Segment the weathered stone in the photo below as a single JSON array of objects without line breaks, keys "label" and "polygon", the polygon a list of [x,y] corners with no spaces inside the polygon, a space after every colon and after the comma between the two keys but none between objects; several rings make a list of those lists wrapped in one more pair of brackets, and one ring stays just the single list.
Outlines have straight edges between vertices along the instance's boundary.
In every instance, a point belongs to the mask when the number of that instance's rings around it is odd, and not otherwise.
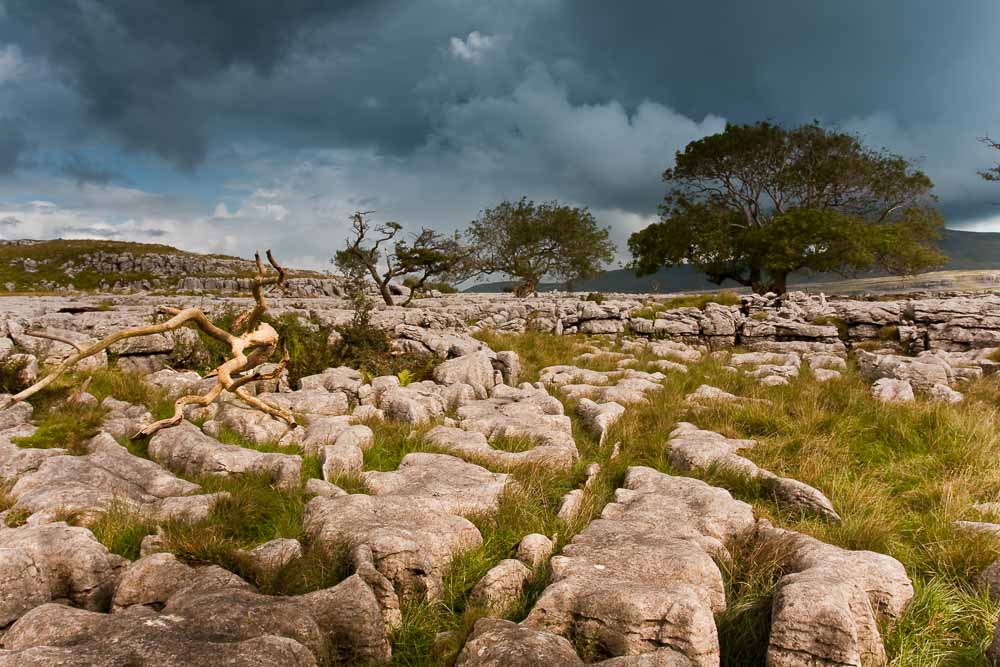
[{"label": "weathered stone", "polygon": [[118,611],[133,605],[149,605],[159,609],[164,605],[172,594],[188,584],[195,573],[195,569],[183,563],[170,553],[155,553],[133,562],[125,569],[116,589],[112,603],[112,611]]},{"label": "weathered stone", "polygon": [[932,400],[947,403],[958,403],[965,399],[963,394],[943,384],[934,384],[928,391],[928,397]]},{"label": "weathered stone", "polygon": [[439,383],[447,385],[459,383],[472,386],[477,398],[484,399],[488,396],[490,388],[494,387],[494,370],[490,356],[484,350],[443,362],[434,368],[433,377]]},{"label": "weathered stone", "polygon": [[913,388],[909,381],[889,378],[883,378],[874,382],[871,389],[873,395],[877,400],[888,403],[894,403],[911,402],[915,400]]},{"label": "weathered stone", "polygon": [[571,523],[576,519],[583,507],[584,493],[580,488],[569,492],[562,497],[557,515],[558,519],[566,523]]},{"label": "weathered stone", "polygon": [[517,550],[517,558],[531,568],[534,569],[545,565],[554,551],[555,546],[549,538],[541,534],[533,533],[524,537],[519,544]]},{"label": "weathered stone", "polygon": [[341,445],[340,443],[324,447],[321,453],[323,476],[326,481],[330,481],[343,474],[359,474],[363,469],[364,460],[362,450],[351,443]]},{"label": "weathered stone", "polygon": [[430,599],[437,597],[441,593],[443,571],[454,557],[481,544],[482,538],[475,526],[466,519],[443,511],[422,499],[404,496],[373,496],[352,494],[338,497],[316,497],[307,503],[304,522],[307,532],[319,543],[331,548],[355,548],[362,545],[370,548],[374,566],[406,595]]},{"label": "weathered stone", "polygon": [[502,614],[509,610],[517,601],[523,592],[531,576],[531,570],[519,560],[511,559],[505,559],[489,570],[484,576],[473,588],[469,595],[468,604],[471,606],[484,608],[495,614]]},{"label": "weathered stone", "polygon": [[278,538],[261,544],[250,550],[247,554],[249,561],[256,572],[264,576],[273,575],[293,562],[301,558],[303,553],[302,544],[296,539]]},{"label": "weathered stone", "polygon": [[304,489],[305,493],[319,496],[332,497],[347,495],[347,492],[335,485],[327,481],[310,477],[306,482]]},{"label": "weathered stone", "polygon": [[648,468],[632,467],[626,472],[625,487],[616,491],[616,502],[606,505],[601,518],[591,523],[566,546],[562,555],[551,558],[552,584],[546,588],[523,624],[528,628],[546,630],[589,646],[596,657],[615,657],[671,649],[685,655],[695,665],[718,665],[719,649],[713,614],[724,609],[725,598],[721,574],[712,556],[725,557],[725,542],[749,534],[755,524],[750,506],[735,500],[726,492],[694,479],[664,475]]},{"label": "weathered stone", "polygon": [[814,513],[836,521],[841,520],[827,497],[817,489],[796,480],[781,477],[759,467],[753,462],[738,453],[741,449],[750,449],[756,446],[756,441],[731,439],[714,432],[703,430],[687,422],[681,422],[672,430],[667,446],[671,465],[681,470],[704,470],[720,469],[750,479],[758,480],[773,493],[778,502],[796,509]]},{"label": "weathered stone", "polygon": [[294,455],[263,453],[233,445],[225,445],[206,435],[189,422],[182,422],[177,426],[162,430],[156,433],[149,442],[149,455],[155,461],[171,469],[191,475],[214,475],[223,476],[253,474],[265,474],[270,476],[278,486],[285,488],[297,488],[300,483],[302,458]]},{"label": "weathered stone", "polygon": [[52,523],[38,526],[28,526],[0,531],[0,580],[4,584],[0,591],[0,627],[8,624],[33,607],[48,601],[66,599],[76,606],[93,611],[108,611],[118,579],[128,561],[111,553],[86,528],[69,526],[64,523]]},{"label": "weathered stone", "polygon": [[161,613],[142,610],[103,615],[84,616],[80,611],[49,604],[30,617],[26,616],[10,630],[16,640],[13,650],[0,655],[0,665],[39,667],[43,665],[68,664],[108,667],[129,664],[208,667],[223,664],[238,667],[257,667],[276,664],[307,667],[318,664],[387,662],[391,654],[387,631],[375,593],[361,577],[354,575],[332,588],[292,597],[261,596],[244,586],[219,583],[212,585],[198,578],[189,586],[171,595]]},{"label": "weathered stone", "polygon": [[512,481],[508,474],[493,473],[482,467],[445,454],[423,453],[410,453],[403,458],[397,470],[389,472],[368,471],[362,477],[371,495],[416,499],[421,505],[459,516],[472,516],[496,510],[501,496]]},{"label": "weathered stone", "polygon": [[758,539],[783,555],[782,562],[786,574],[778,581],[772,607],[772,623],[768,648],[768,664],[783,667],[804,667],[814,665],[853,665],[883,664],[887,658],[877,626],[880,618],[891,621],[899,617],[913,595],[913,588],[902,565],[890,556],[866,551],[850,551],[826,544],[808,536],[763,525],[758,532]]},{"label": "weathered stone", "polygon": [[577,411],[585,428],[598,438],[600,445],[604,443],[609,428],[625,414],[625,407],[617,403],[606,403],[598,404],[584,397],[578,402]]}]

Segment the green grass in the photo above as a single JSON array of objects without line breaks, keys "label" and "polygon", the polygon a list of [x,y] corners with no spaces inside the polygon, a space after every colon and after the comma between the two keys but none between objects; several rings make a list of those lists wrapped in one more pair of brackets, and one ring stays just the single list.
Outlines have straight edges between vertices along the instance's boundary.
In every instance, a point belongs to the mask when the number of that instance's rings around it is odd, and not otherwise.
[{"label": "green grass", "polygon": [[726,306],[737,305],[741,303],[739,294],[728,291],[722,291],[716,293],[694,294],[675,297],[647,304],[642,308],[632,312],[630,317],[654,320],[659,312],[691,307],[703,310],[710,302]]},{"label": "green grass", "polygon": [[106,410],[99,405],[90,405],[62,400],[48,402],[43,395],[35,405],[34,421],[37,425],[36,431],[28,436],[12,438],[12,442],[21,448],[66,448],[71,454],[80,455],[87,453],[85,443],[97,434]]}]

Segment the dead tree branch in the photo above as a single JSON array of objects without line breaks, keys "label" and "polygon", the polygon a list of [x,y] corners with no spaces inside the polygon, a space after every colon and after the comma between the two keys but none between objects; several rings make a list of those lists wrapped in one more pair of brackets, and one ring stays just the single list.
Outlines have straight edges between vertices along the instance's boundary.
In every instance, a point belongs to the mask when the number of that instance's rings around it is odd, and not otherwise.
[{"label": "dead tree branch", "polygon": [[[32,333],[37,337],[48,338],[74,346],[78,351],[67,358],[42,379],[12,397],[1,409],[25,400],[39,392],[82,360],[99,353],[121,340],[173,331],[187,325],[195,326],[207,335],[229,346],[232,357],[212,371],[217,381],[212,389],[202,396],[182,396],[175,401],[173,416],[150,424],[134,435],[133,439],[149,436],[161,429],[178,424],[183,419],[185,406],[194,405],[207,406],[217,399],[223,391],[230,391],[246,403],[294,427],[296,423],[291,413],[247,393],[245,385],[256,380],[274,379],[279,376],[288,362],[287,350],[275,369],[265,374],[255,367],[266,361],[277,348],[279,337],[277,331],[268,323],[261,323],[260,319],[267,310],[263,287],[283,284],[286,273],[267,250],[267,259],[278,275],[267,275],[259,254],[255,256],[257,268],[253,289],[255,304],[236,319],[233,333],[220,329],[198,308],[179,309],[165,306],[157,310],[172,317],[161,323],[116,332],[89,346],[81,346],[60,337]],[[252,330],[240,333],[252,326]]]}]

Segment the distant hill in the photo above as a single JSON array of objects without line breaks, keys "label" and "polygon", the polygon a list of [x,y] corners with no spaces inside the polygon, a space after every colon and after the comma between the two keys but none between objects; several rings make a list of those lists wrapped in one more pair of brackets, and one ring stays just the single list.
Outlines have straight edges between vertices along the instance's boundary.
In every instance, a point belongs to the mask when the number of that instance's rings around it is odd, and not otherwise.
[{"label": "distant hill", "polygon": [[[140,283],[170,286],[183,277],[215,277],[236,278],[253,276],[255,269],[253,261],[233,256],[187,252],[167,245],[98,240],[58,240],[32,240],[0,241],[0,287],[8,292],[51,290],[69,287],[86,290]],[[320,274],[307,271],[289,271],[292,276],[315,276]]]},{"label": "distant hill", "polygon": [[[573,287],[575,291],[592,292],[672,292],[719,289],[717,285],[707,280],[703,275],[688,265],[662,269],[649,276],[637,277],[630,269],[620,269],[603,272],[594,279],[578,282]],[[944,231],[939,247],[950,257],[945,270],[977,270],[1000,269],[1000,233],[970,232],[949,229]],[[815,274],[799,273],[792,276],[789,283],[796,284],[837,281],[841,277],[835,274]],[[501,292],[512,286],[512,282],[501,281],[473,286],[464,291],[475,292]],[[564,289],[561,283],[545,283],[540,287],[544,291]],[[728,281],[722,287],[738,287],[735,283]]]}]

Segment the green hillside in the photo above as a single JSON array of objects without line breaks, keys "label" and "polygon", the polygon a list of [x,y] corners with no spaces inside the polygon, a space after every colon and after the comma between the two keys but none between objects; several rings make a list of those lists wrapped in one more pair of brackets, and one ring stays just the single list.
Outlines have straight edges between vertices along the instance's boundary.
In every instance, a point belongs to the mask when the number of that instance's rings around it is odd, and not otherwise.
[{"label": "green hillside", "polygon": [[[715,289],[719,287],[710,282],[700,273],[687,265],[660,270],[653,275],[638,277],[629,269],[620,269],[603,272],[594,279],[579,282],[572,287],[577,291],[614,292],[670,292]],[[970,232],[947,229],[938,245],[950,258],[945,270],[981,270],[1000,269],[1000,233]],[[816,274],[799,273],[792,276],[790,283],[796,284],[837,281],[841,276],[826,273]],[[514,283],[508,282],[495,282],[473,286],[466,290],[472,292],[500,292]],[[544,283],[542,290],[564,289],[560,283]],[[728,282],[723,286],[736,287],[735,283]]]},{"label": "green hillside", "polygon": [[[253,261],[237,257],[218,254],[202,254],[185,251],[166,245],[103,240],[70,240],[59,239],[40,241],[0,241],[0,292],[36,292],[68,287],[83,290],[93,290],[102,285],[146,281],[168,287],[184,276],[207,277],[248,277],[254,274]],[[320,275],[310,271],[289,271],[294,276]]]}]

